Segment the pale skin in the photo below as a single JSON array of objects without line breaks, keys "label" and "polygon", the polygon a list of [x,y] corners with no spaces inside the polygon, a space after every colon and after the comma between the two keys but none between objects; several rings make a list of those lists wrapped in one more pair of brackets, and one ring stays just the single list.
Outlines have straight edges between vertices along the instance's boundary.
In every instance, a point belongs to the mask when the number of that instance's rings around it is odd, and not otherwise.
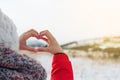
[{"label": "pale skin", "polygon": [[[33,29],[30,30],[22,34],[19,38],[19,45],[20,43],[19,49],[22,50],[26,50],[34,52],[48,52],[52,54],[63,53],[64,53],[63,49],[61,48],[57,41],[51,33],[47,30],[42,31],[39,33]],[[30,38],[31,37],[36,37],[37,39],[41,39],[47,42],[48,44],[48,46],[46,47],[41,47],[37,49],[36,49],[32,47],[27,46],[26,44],[26,40]]]}]

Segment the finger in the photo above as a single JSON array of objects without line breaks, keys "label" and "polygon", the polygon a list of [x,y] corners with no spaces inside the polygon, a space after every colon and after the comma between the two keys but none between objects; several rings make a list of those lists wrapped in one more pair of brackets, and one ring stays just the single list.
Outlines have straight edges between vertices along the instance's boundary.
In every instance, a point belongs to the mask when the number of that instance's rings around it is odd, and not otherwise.
[{"label": "finger", "polygon": [[46,38],[42,36],[38,39],[42,39],[44,41],[49,44],[49,40]]},{"label": "finger", "polygon": [[37,52],[37,50],[31,47],[25,46],[24,46],[23,50],[27,50],[33,52]]},{"label": "finger", "polygon": [[37,51],[44,52],[48,52],[48,48],[47,47],[45,48],[41,47],[37,49]]},{"label": "finger", "polygon": [[37,39],[38,35],[38,32],[32,29],[26,32],[25,33],[24,38],[27,39],[31,37],[36,37]]},{"label": "finger", "polygon": [[51,33],[47,30],[40,32],[40,36],[46,36],[51,42],[54,38]]},{"label": "finger", "polygon": [[38,32],[34,30],[31,30],[32,37],[36,37],[37,39],[38,36]]},{"label": "finger", "polygon": [[30,37],[32,36],[33,37],[37,37],[38,36],[38,32],[36,30],[32,29],[27,32]]},{"label": "finger", "polygon": [[30,31],[38,32],[36,30],[32,29],[31,29],[26,32],[32,32]]}]

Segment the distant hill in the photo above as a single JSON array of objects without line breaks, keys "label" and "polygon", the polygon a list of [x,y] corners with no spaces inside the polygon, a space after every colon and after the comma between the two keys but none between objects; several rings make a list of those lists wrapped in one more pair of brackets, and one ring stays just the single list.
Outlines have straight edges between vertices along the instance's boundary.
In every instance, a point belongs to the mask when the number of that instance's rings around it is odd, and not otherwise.
[{"label": "distant hill", "polygon": [[103,37],[99,38],[89,39],[77,41],[70,42],[65,44],[61,45],[63,49],[71,50],[75,50],[84,51],[88,53],[95,52],[99,53],[98,52],[105,54],[103,53],[110,55],[114,56],[112,57],[118,57],[116,58],[120,57],[120,36],[114,36],[112,37]]},{"label": "distant hill", "polygon": [[62,48],[69,49],[77,47],[84,46],[93,48],[95,46],[100,47],[98,48],[104,49],[110,47],[116,48],[120,48],[120,36],[115,36],[113,37],[105,37],[99,38],[89,39],[77,41],[70,42],[65,44],[61,45]]}]

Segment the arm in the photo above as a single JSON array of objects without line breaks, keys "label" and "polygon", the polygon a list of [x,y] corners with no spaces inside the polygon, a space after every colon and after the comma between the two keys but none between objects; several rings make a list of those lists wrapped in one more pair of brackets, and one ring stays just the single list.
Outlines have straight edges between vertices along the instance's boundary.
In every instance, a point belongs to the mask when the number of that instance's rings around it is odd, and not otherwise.
[{"label": "arm", "polygon": [[[39,48],[40,51],[46,51],[51,53],[52,54],[53,54],[52,70],[51,73],[51,80],[73,80],[73,72],[71,62],[69,60],[68,56],[65,54],[64,53],[63,49],[62,49],[56,40],[49,31],[46,30],[46,31],[41,32],[40,34],[40,38],[44,39],[48,44],[48,47],[46,48]],[[46,38],[42,36],[44,36],[48,37]]]},{"label": "arm", "polygon": [[51,80],[74,80],[73,77],[73,72],[71,62],[69,60],[67,55],[65,54],[55,54],[53,58],[52,67],[51,76]]}]

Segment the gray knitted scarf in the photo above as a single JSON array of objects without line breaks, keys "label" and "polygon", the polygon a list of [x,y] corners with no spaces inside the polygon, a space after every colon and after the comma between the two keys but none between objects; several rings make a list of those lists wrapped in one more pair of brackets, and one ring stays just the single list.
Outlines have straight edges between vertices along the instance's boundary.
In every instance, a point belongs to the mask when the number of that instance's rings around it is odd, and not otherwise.
[{"label": "gray knitted scarf", "polygon": [[40,65],[42,64],[38,64],[36,61],[29,57],[25,55],[21,55],[12,50],[8,48],[0,48],[0,80],[46,80],[46,75],[47,77],[45,69]]}]

